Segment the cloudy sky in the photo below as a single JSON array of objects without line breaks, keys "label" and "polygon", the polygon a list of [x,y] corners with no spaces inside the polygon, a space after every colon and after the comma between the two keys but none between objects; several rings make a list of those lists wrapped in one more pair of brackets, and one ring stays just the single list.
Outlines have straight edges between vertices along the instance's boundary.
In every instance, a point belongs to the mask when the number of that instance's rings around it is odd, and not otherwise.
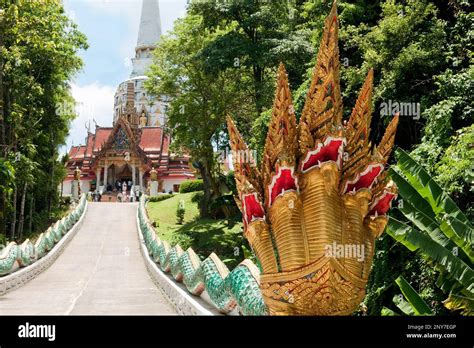
[{"label": "cloudy sky", "polygon": [[[134,55],[134,49],[136,44],[142,0],[64,0],[65,8],[68,16],[73,19],[80,29],[88,38],[89,50],[79,52],[85,63],[84,68],[71,83],[72,93],[78,104],[77,109],[79,116],[72,123],[67,144],[61,151],[66,152],[72,144],[76,145],[83,144],[86,136],[85,123],[94,118],[100,126],[111,126],[113,117],[113,97],[118,84],[128,78],[131,71],[131,59]],[[172,29],[173,23],[176,19],[183,16],[186,10],[186,0],[159,0],[163,33]]]}]

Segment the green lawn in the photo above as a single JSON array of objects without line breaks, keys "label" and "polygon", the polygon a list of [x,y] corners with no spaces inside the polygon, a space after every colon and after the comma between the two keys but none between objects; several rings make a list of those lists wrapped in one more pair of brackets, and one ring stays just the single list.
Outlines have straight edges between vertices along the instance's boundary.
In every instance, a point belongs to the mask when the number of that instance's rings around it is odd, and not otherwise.
[{"label": "green lawn", "polygon": [[[248,251],[248,246],[244,240],[242,233],[242,222],[230,222],[226,220],[203,219],[199,219],[199,212],[197,204],[190,201],[196,192],[191,193],[177,194],[172,198],[159,202],[149,202],[147,206],[148,214],[151,222],[158,221],[159,226],[156,229],[157,235],[162,239],[167,241],[172,245],[179,243],[181,247],[185,250],[189,247],[193,248],[197,254],[203,258],[208,257],[210,253],[214,252],[231,268],[235,267],[238,263],[244,259],[242,245],[245,245]],[[181,199],[184,199],[186,209],[184,222],[181,226],[177,224],[176,210]]]},{"label": "green lawn", "polygon": [[147,206],[148,215],[151,222],[158,221],[159,225],[156,229],[158,236],[166,241],[171,242],[173,233],[182,226],[177,224],[177,219],[176,212],[180,199],[184,200],[186,212],[185,213],[184,224],[194,221],[199,215],[199,211],[196,203],[193,203],[191,200],[195,192],[190,192],[192,193],[177,194],[173,197],[160,202],[149,202]]}]

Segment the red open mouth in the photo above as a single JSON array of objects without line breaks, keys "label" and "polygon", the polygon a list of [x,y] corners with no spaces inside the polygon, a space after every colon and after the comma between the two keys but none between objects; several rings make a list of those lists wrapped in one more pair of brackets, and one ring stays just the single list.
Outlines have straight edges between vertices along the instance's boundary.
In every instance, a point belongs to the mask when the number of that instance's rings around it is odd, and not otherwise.
[{"label": "red open mouth", "polygon": [[318,143],[314,150],[309,151],[306,156],[301,165],[301,171],[304,173],[315,167],[320,167],[321,164],[325,162],[332,161],[336,163],[340,169],[342,162],[343,147],[346,142],[344,138],[336,138],[328,137],[323,143]]},{"label": "red open mouth", "polygon": [[369,215],[374,216],[376,216],[385,215],[390,208],[391,208],[391,204],[392,200],[396,198],[398,196],[396,194],[389,192],[384,192],[380,197],[376,199],[372,205],[371,204]]},{"label": "red open mouth", "polygon": [[273,175],[271,184],[268,186],[269,194],[270,200],[269,198],[268,206],[271,206],[275,200],[278,196],[283,194],[288,191],[298,191],[297,180],[293,168],[285,167],[279,167],[277,173]]},{"label": "red open mouth", "polygon": [[258,198],[256,193],[249,194],[243,195],[242,202],[244,213],[244,218],[246,225],[253,221],[257,219],[264,219],[265,213],[262,205]]},{"label": "red open mouth", "polygon": [[381,173],[384,167],[382,164],[371,164],[361,173],[359,173],[355,179],[347,182],[345,186],[344,193],[351,192],[355,192],[363,188],[371,188],[371,187],[380,173]]}]

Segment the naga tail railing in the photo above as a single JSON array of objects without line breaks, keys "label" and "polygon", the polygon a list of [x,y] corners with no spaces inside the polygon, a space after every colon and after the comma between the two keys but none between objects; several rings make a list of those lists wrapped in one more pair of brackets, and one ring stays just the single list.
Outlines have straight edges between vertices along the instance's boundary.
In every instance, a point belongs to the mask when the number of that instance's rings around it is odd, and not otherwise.
[{"label": "naga tail railing", "polygon": [[234,270],[230,271],[214,252],[202,262],[191,247],[185,251],[178,245],[171,247],[168,242],[160,239],[156,234],[148,219],[145,206],[146,202],[143,195],[139,204],[138,213],[139,227],[149,254],[153,261],[158,264],[163,272],[170,273],[177,282],[182,282],[192,295],[200,296],[206,291],[213,306],[221,313],[228,313],[237,308],[242,315],[267,315],[267,310],[260,291],[259,284],[260,272],[257,266],[247,259],[240,263]]},{"label": "naga tail railing", "polygon": [[20,268],[28,266],[45,256],[80,219],[86,207],[86,196],[82,195],[78,205],[67,215],[48,228],[46,232],[40,234],[34,244],[28,238],[20,245],[14,242],[10,242],[0,253],[0,277],[10,274]]}]

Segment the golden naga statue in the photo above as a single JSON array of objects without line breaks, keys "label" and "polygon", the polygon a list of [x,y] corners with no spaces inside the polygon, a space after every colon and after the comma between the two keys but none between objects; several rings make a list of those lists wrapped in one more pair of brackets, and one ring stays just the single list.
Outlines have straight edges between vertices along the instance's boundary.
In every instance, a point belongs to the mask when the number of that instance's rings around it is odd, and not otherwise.
[{"label": "golden naga statue", "polygon": [[157,181],[158,178],[157,173],[157,172],[153,166],[152,169],[151,168],[149,175],[150,173],[150,180],[153,181]]},{"label": "golden naga statue", "polygon": [[383,232],[387,222],[386,213],[397,194],[395,185],[387,179],[384,169],[393,146],[398,120],[398,114],[392,119],[379,145],[373,149],[369,140],[373,71],[369,72],[348,122],[342,123],[342,100],[340,91],[337,12],[335,4],[326,20],[312,81],[298,126],[297,125],[285,68],[280,64],[275,99],[260,172],[250,161],[242,161],[241,153],[248,153],[248,148],[232,120],[228,117],[228,127],[234,160],[235,177],[239,194],[237,200],[243,215],[245,236],[255,252],[262,270],[260,288],[271,315],[349,315],[357,308],[364,296],[373,256],[375,239]]},{"label": "golden naga statue", "polygon": [[146,127],[148,122],[148,118],[146,116],[146,112],[143,110],[142,109],[140,120],[139,118],[140,127]]},{"label": "golden naga statue", "polygon": [[79,181],[80,181],[81,175],[81,171],[77,165],[74,171],[74,180]]}]

